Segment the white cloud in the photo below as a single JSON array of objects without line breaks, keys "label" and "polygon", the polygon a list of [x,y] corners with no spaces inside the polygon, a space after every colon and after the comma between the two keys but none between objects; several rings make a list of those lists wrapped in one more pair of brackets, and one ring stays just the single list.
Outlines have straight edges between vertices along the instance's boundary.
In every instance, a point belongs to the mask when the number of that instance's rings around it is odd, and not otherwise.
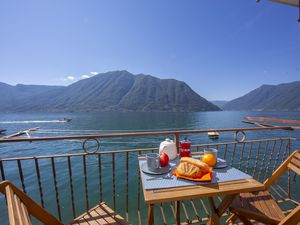
[{"label": "white cloud", "polygon": [[99,73],[97,72],[89,72],[93,75],[97,75]]},{"label": "white cloud", "polygon": [[82,75],[81,78],[82,79],[90,78],[92,76],[86,75]]},{"label": "white cloud", "polygon": [[73,76],[66,76],[68,77],[65,79],[70,80],[72,81],[75,80],[75,77]]}]

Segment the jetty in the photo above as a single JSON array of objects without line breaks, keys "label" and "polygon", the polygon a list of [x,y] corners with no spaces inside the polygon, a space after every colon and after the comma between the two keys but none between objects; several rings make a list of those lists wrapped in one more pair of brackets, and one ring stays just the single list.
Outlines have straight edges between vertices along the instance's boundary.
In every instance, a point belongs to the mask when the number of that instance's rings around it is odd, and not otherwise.
[{"label": "jetty", "polygon": [[40,128],[38,127],[34,127],[36,128],[31,128],[26,130],[20,131],[10,135],[2,137],[3,139],[7,139],[16,137],[24,135],[27,135],[28,138],[30,138],[30,134],[29,133],[36,131]]}]

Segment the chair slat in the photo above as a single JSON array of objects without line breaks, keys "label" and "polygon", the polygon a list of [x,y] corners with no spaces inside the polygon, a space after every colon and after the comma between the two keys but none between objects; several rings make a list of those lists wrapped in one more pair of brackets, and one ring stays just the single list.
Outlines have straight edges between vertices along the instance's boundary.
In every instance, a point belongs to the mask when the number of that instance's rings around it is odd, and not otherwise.
[{"label": "chair slat", "polygon": [[292,170],[298,174],[299,176],[300,174],[300,169],[294,165],[290,163],[288,164],[288,168]]},{"label": "chair slat", "polygon": [[128,224],[121,216],[117,214],[111,209],[103,202],[91,209],[87,212],[78,217],[70,224],[74,225],[73,224],[79,225],[77,224],[84,225],[106,225],[111,224],[115,225],[120,224]]},{"label": "chair slat", "polygon": [[296,154],[295,152],[295,158],[296,156],[299,160],[300,158],[300,153],[298,151]]},{"label": "chair slat", "polygon": [[7,202],[7,206],[9,221],[10,225],[20,225],[17,219],[15,214],[16,210],[16,208],[14,198],[14,194],[12,190],[9,186],[6,186],[5,189],[6,196]]},{"label": "chair slat", "polygon": [[97,213],[95,210],[91,210],[88,214],[88,215],[84,216],[84,217],[87,221],[88,219],[91,220],[93,219],[95,221],[89,221],[89,224],[97,225],[102,224],[107,224],[107,222],[98,214]]},{"label": "chair slat", "polygon": [[292,163],[298,167],[300,167],[300,160],[298,160],[295,156],[291,161]]},{"label": "chair slat", "polygon": [[99,223],[98,220],[101,219],[99,216],[95,215],[91,215],[91,213],[87,213],[83,218],[86,222],[85,224],[90,225],[94,225],[107,224],[105,223]]},{"label": "chair slat", "polygon": [[28,211],[26,207],[20,199],[15,193],[14,196],[16,204],[17,212],[18,216],[20,219],[21,224],[24,225],[31,225],[31,220],[29,216]]},{"label": "chair slat", "polygon": [[31,221],[27,208],[24,204],[25,203],[21,202],[21,208],[22,212],[24,215],[25,221],[24,219],[24,224],[26,225],[30,225],[32,224]]},{"label": "chair slat", "polygon": [[299,224],[300,218],[300,205],[294,209],[290,214],[279,223],[279,225],[295,225]]},{"label": "chair slat", "polygon": [[106,224],[117,224],[116,220],[110,215],[101,208],[103,207],[97,207],[94,211],[106,221],[105,225]]},{"label": "chair slat", "polygon": [[[17,217],[19,220],[21,225],[26,225],[30,224],[27,222],[31,220],[30,219],[28,213],[27,208],[24,207],[24,205],[16,194],[14,194],[14,198],[16,206],[16,210],[15,214],[16,212]],[[23,208],[22,206],[23,204]],[[30,223],[31,225],[31,222]]]}]

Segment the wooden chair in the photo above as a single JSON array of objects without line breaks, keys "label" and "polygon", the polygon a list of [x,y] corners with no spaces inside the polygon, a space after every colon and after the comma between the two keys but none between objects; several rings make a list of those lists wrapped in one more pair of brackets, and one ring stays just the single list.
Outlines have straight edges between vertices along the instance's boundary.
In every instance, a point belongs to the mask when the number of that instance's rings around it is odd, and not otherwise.
[{"label": "wooden chair", "polygon": [[272,224],[289,225],[300,224],[300,205],[294,208],[286,217],[276,202],[268,191],[273,184],[289,169],[290,169],[300,176],[300,151],[297,150],[288,157],[272,175],[269,179],[267,179],[264,183],[266,190],[258,193],[243,193],[236,197],[230,207],[230,210],[232,214],[227,221],[227,223],[232,224],[238,219],[243,223],[247,225],[252,224],[250,220],[259,222],[265,224]]},{"label": "wooden chair", "polygon": [[[30,215],[34,217],[38,220],[44,224],[49,225],[62,225],[63,223],[57,219],[38,204],[9,181],[4,181],[0,183],[0,191],[6,196],[8,213],[9,223],[11,225],[32,225]],[[118,215],[103,202],[98,205],[87,212],[78,217],[73,221],[69,224],[99,224],[103,225],[108,224],[118,225],[123,224],[121,225],[129,224],[119,215]]]}]

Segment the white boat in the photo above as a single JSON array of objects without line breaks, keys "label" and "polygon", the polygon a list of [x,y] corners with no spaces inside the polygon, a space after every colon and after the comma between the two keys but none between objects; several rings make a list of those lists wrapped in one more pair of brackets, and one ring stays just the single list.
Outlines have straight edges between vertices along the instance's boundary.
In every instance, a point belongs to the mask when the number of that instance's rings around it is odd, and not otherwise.
[{"label": "white boat", "polygon": [[209,132],[207,133],[209,138],[214,139],[220,138],[219,137],[219,133],[217,132]]}]

